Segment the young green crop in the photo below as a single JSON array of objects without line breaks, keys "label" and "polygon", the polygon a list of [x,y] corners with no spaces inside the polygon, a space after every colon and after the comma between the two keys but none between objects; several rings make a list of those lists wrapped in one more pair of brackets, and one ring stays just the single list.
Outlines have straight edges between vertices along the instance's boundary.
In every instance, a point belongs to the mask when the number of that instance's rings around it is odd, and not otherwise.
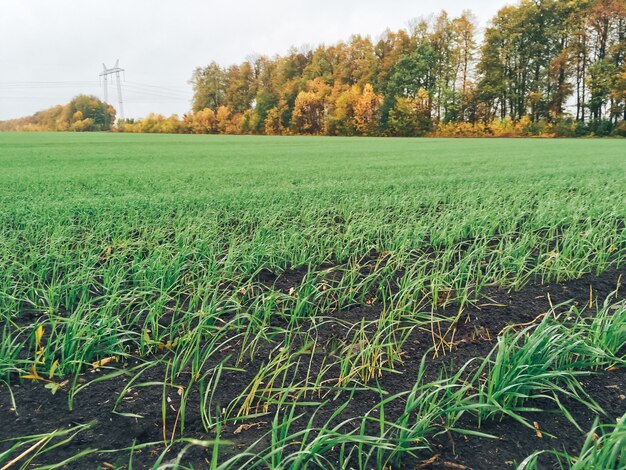
[{"label": "young green crop", "polygon": [[[563,281],[625,265],[626,249],[623,141],[615,140],[462,140],[354,139],[86,134],[0,134],[0,391],[13,401],[12,386],[30,379],[56,393],[67,393],[70,410],[94,384],[123,377],[127,381],[118,397],[112,397],[113,412],[137,420],[140,412],[123,408],[124,398],[131,388],[159,388],[162,392],[163,437],[170,453],[178,443],[184,447],[174,460],[182,465],[189,445],[212,449],[211,468],[226,465],[231,457],[220,433],[224,425],[261,418],[278,426],[265,450],[253,446],[243,455],[256,465],[328,465],[324,453],[333,451],[344,466],[382,467],[428,447],[432,433],[451,431],[462,413],[475,413],[482,419],[506,413],[517,416],[530,398],[546,394],[555,400],[564,393],[594,406],[576,386],[576,375],[624,365],[624,304],[601,306],[593,317],[572,309],[566,322],[556,318],[500,338],[497,351],[481,365],[488,379],[462,379],[455,373],[426,384],[418,376],[415,388],[390,395],[377,383],[381,377],[400,373],[411,336],[425,331],[438,357],[454,348],[456,328],[465,307],[480,298],[485,285],[519,289],[530,281]],[[331,400],[351,400],[355,390],[373,392],[380,399],[369,414],[311,422],[296,417]],[[220,430],[214,439],[184,441],[194,399],[199,403],[201,427],[208,433]],[[238,377],[239,389],[224,396],[225,377]],[[391,400],[405,400],[402,416],[389,415]],[[441,307],[457,305],[458,315],[441,316]],[[167,401],[175,394],[174,418]]]}]

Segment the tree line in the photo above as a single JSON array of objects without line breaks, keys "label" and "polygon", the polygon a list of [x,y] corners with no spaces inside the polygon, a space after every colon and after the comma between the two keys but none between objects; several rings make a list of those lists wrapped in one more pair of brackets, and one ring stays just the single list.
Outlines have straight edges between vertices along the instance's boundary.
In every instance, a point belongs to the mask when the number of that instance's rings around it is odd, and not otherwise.
[{"label": "tree line", "polygon": [[77,131],[81,132],[94,131],[105,131],[112,130],[115,120],[116,113],[114,107],[103,102],[94,96],[84,95],[79,95],[65,105],[58,105],[38,112],[31,116],[5,121],[0,121],[0,131]]},{"label": "tree line", "polygon": [[286,55],[273,57],[258,56],[225,68],[214,62],[195,69],[191,82],[194,90],[193,113],[182,119],[153,115],[139,122],[123,123],[120,130],[239,134],[381,135],[405,136],[436,135],[606,135],[614,132],[626,134],[626,3],[621,0],[523,0],[519,4],[501,8],[484,31],[481,42],[476,18],[469,10],[454,18],[443,12],[431,18],[413,21],[407,29],[387,31],[376,41],[355,34],[349,41],[310,49],[291,49]]},{"label": "tree line", "polygon": [[454,18],[443,11],[433,17],[411,21],[407,28],[385,32],[376,40],[355,34],[346,42],[309,48],[292,49],[285,55],[251,57],[239,64],[223,67],[215,62],[195,69],[190,81],[194,91],[192,111],[183,117],[152,114],[143,119],[119,121],[116,130],[125,132],[213,133],[228,134],[379,136],[482,136],[555,135],[564,136],[626,134],[626,3],[622,0],[523,0],[517,4],[501,8],[482,33],[473,14],[469,10]]}]

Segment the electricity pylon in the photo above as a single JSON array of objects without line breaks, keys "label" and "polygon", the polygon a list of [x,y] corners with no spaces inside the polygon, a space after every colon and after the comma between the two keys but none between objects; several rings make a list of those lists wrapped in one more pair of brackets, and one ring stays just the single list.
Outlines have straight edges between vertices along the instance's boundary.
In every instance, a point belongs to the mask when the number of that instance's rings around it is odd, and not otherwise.
[{"label": "electricity pylon", "polygon": [[122,121],[124,118],[122,91],[120,75],[120,72],[124,72],[124,69],[119,67],[119,58],[116,62],[114,67],[108,68],[103,62],[103,70],[99,76],[103,78],[104,97],[104,101],[108,103],[108,76],[115,74],[117,82],[117,88],[119,107],[119,114]]}]

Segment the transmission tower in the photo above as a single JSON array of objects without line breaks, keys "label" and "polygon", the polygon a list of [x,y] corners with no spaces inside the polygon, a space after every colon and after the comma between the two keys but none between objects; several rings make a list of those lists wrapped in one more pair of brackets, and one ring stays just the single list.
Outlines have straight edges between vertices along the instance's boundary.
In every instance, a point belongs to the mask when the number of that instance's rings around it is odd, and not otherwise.
[{"label": "transmission tower", "polygon": [[122,92],[120,73],[125,71],[119,67],[119,58],[116,62],[114,67],[108,68],[103,62],[103,70],[99,76],[103,78],[104,100],[106,102],[108,102],[108,76],[115,74],[117,82],[117,88],[119,107],[119,113],[122,120],[124,119]]}]

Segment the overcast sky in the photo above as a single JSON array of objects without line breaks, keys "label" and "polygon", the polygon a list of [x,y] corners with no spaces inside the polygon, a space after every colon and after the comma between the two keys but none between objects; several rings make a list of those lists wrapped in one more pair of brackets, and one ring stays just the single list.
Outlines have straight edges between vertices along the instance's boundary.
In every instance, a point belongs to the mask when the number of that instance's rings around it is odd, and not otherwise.
[{"label": "overcast sky", "polygon": [[[445,9],[452,15],[459,15],[463,9],[472,9],[483,27],[500,7],[515,0],[444,0],[427,2],[415,0],[362,0],[356,1],[322,0],[313,1],[291,0],[253,1],[173,0],[0,0],[0,120],[28,115],[40,109],[63,103],[80,93],[94,94],[103,98],[98,76],[104,63],[111,68],[117,58],[126,71],[123,86],[126,117],[141,117],[152,111],[168,115],[172,113],[184,114],[190,107],[191,89],[187,82],[195,66],[203,66],[214,60],[224,66],[240,62],[252,53],[269,55],[286,53],[290,46],[315,45],[348,39],[354,33],[377,37],[388,27],[395,30],[406,26],[409,20]],[[109,83],[109,100],[117,107],[116,88]]]}]

